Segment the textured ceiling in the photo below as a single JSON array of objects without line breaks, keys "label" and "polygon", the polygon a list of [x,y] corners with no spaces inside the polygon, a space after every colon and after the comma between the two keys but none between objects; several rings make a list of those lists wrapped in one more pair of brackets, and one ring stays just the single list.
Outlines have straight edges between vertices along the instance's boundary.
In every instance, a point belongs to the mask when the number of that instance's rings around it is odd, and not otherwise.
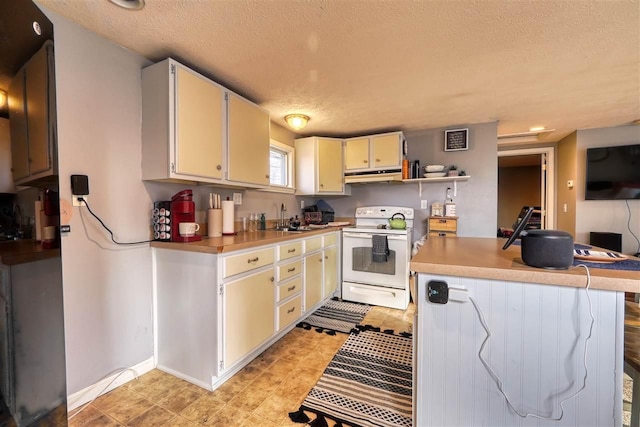
[{"label": "textured ceiling", "polygon": [[546,141],[556,140],[577,129],[623,125],[640,119],[640,0],[585,1],[495,0],[385,0],[148,0],[144,10],[132,12],[115,6],[106,0],[36,0],[41,5],[155,62],[172,56],[269,110],[273,120],[284,125],[283,116],[292,112],[309,114],[311,120],[303,135],[354,135],[385,130],[413,130],[498,121],[499,134],[520,133],[538,125],[557,130],[544,136]]}]

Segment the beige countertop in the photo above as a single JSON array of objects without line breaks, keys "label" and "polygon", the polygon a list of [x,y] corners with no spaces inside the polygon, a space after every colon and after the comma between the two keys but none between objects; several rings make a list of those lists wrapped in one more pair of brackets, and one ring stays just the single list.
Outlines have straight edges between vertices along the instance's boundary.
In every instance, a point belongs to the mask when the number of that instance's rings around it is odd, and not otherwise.
[{"label": "beige countertop", "polygon": [[60,249],[43,249],[41,244],[33,240],[18,240],[16,241],[8,241],[0,242],[0,264],[9,265],[14,265],[37,261],[50,258],[60,257]]},{"label": "beige countertop", "polygon": [[[429,238],[410,262],[411,270],[419,273],[423,273],[533,283],[577,287],[586,286],[585,270],[581,268],[574,268],[566,270],[548,270],[536,268],[525,265],[521,258],[520,246],[512,245],[506,250],[502,250],[505,239],[489,238],[445,237],[447,238]],[[597,289],[632,292],[640,292],[640,271],[630,271],[590,268],[591,280],[590,288]]]},{"label": "beige countertop", "polygon": [[155,241],[151,243],[151,247],[157,248],[178,250],[216,254],[223,253],[283,242],[294,239],[305,238],[322,235],[330,232],[339,231],[342,227],[328,227],[308,231],[298,232],[291,232],[270,230],[251,232],[239,232],[235,235],[210,238],[203,236],[201,241],[184,243],[176,242],[165,242]]}]

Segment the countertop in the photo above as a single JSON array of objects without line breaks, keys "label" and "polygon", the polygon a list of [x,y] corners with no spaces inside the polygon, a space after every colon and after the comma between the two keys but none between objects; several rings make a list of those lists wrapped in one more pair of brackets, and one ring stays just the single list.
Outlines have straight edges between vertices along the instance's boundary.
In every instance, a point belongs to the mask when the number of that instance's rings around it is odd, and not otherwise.
[{"label": "countertop", "polygon": [[0,264],[9,265],[14,265],[32,262],[50,258],[60,257],[60,249],[43,249],[41,244],[33,240],[17,240],[15,241],[6,241],[0,242]]},{"label": "countertop", "polygon": [[178,250],[216,254],[223,253],[283,242],[290,240],[311,237],[341,230],[341,227],[328,227],[299,232],[292,232],[271,230],[251,232],[239,232],[235,235],[210,238],[203,236],[201,241],[184,243],[178,242],[167,242],[155,241],[151,243],[151,247],[157,248]]},{"label": "countertop", "polygon": [[[581,268],[571,268],[567,270],[548,270],[536,268],[525,265],[521,258],[520,246],[512,245],[506,250],[502,250],[505,239],[489,238],[445,237],[447,238],[429,238],[412,259],[410,265],[411,270],[422,273],[533,283],[575,287],[582,287],[586,285],[585,270]],[[590,267],[591,281],[590,288],[617,291],[640,292],[640,271],[609,270]]]}]

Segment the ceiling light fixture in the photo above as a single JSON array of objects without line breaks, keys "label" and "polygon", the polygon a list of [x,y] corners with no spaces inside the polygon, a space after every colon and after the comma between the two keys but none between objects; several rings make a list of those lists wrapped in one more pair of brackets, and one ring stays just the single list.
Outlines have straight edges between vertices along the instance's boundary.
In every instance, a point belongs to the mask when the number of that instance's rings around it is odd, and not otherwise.
[{"label": "ceiling light fixture", "polygon": [[310,119],[310,117],[306,115],[300,114],[289,114],[284,117],[284,119],[288,125],[290,127],[295,130],[300,130],[304,128],[307,124]]},{"label": "ceiling light fixture", "polygon": [[123,8],[126,9],[135,11],[136,10],[140,10],[144,8],[145,4],[144,0],[108,0],[113,4]]},{"label": "ceiling light fixture", "polygon": [[538,132],[546,130],[544,126],[535,126],[537,127],[532,127],[528,130],[531,132]]},{"label": "ceiling light fixture", "polygon": [[7,93],[3,90],[0,89],[0,107],[2,107],[6,105],[7,101]]}]

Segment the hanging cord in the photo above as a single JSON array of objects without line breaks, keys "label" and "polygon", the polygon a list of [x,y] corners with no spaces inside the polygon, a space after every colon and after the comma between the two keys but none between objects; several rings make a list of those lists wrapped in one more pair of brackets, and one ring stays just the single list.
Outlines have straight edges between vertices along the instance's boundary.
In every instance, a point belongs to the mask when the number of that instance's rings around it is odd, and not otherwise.
[{"label": "hanging cord", "polygon": [[115,240],[113,232],[109,229],[101,219],[93,212],[85,199],[81,197],[78,197],[78,201],[82,202],[87,208],[90,214],[99,221],[99,222],[103,227],[105,229],[109,232],[112,242],[118,245],[132,245],[148,243],[154,240],[148,240],[133,242],[119,242]]},{"label": "hanging cord", "polygon": [[584,345],[584,355],[583,360],[584,370],[584,374],[582,386],[573,394],[561,400],[559,404],[560,408],[560,415],[557,417],[547,417],[532,413],[522,413],[517,410],[511,402],[509,398],[504,391],[503,382],[482,356],[484,348],[491,337],[491,333],[484,316],[475,299],[470,296],[469,299],[473,305],[478,315],[481,324],[486,333],[486,337],[483,342],[478,353],[478,357],[489,374],[496,384],[499,392],[502,394],[509,408],[521,418],[525,418],[530,417],[543,420],[559,421],[563,418],[564,412],[563,403],[576,397],[586,388],[586,381],[588,376],[587,359],[587,343],[591,337],[595,320],[593,313],[591,298],[588,291],[591,279],[589,269],[585,264],[580,264],[575,267],[582,267],[586,270],[587,282],[585,289],[585,293],[587,297],[589,306],[589,314],[591,319],[589,328],[589,332]]},{"label": "hanging cord", "polygon": [[632,236],[633,236],[638,243],[637,252],[636,250],[636,255],[637,257],[639,253],[640,255],[640,240],[637,235],[633,232],[630,226],[631,218],[632,216],[631,211],[628,200],[625,200],[626,205],[628,210],[628,216],[627,227]]},{"label": "hanging cord", "polygon": [[[118,373],[99,393],[92,399],[88,402],[81,408],[72,415],[67,418],[70,420],[76,416],[88,407],[99,397],[113,384],[115,380],[121,376],[124,372],[131,371],[136,379],[138,379],[138,374],[134,369],[130,368],[122,368]],[[111,372],[101,378],[101,380],[114,373]]]}]

